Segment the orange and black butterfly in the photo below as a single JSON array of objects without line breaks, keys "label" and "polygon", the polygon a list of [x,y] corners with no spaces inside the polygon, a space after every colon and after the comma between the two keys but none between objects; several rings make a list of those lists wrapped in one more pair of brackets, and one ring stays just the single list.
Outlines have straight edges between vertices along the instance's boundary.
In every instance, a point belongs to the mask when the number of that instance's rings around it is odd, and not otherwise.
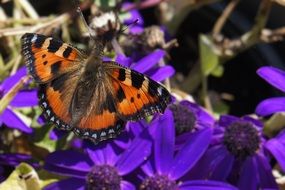
[{"label": "orange and black butterfly", "polygon": [[94,47],[89,56],[73,46],[56,39],[42,35],[33,33],[26,33],[22,38],[22,50],[29,73],[40,86],[39,98],[44,114],[48,120],[55,124],[60,129],[67,130],[71,130],[76,134],[83,138],[91,139],[92,141],[97,142],[110,138],[116,137],[124,126],[126,121],[134,121],[139,120],[147,116],[158,112],[162,113],[165,109],[170,100],[170,94],[163,86],[146,76],[136,71],[121,66],[114,61],[102,61],[103,46],[98,45]]}]

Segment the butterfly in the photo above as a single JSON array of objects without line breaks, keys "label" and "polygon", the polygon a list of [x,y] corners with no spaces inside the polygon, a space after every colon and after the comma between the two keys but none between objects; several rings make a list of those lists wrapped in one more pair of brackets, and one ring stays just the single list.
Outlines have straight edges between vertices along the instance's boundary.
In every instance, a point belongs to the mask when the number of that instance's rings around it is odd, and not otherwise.
[{"label": "butterfly", "polygon": [[22,51],[29,73],[32,77],[40,86],[39,94],[40,104],[47,120],[55,124],[59,129],[66,130],[70,130],[82,138],[89,139],[96,143],[107,139],[116,137],[121,131],[127,121],[137,121],[155,113],[163,113],[170,101],[170,94],[164,86],[158,83],[147,76],[138,72],[122,66],[113,61],[103,61],[102,56],[102,45],[95,46],[89,55],[69,44],[63,42],[54,38],[34,33],[26,33],[21,37],[22,45]]}]

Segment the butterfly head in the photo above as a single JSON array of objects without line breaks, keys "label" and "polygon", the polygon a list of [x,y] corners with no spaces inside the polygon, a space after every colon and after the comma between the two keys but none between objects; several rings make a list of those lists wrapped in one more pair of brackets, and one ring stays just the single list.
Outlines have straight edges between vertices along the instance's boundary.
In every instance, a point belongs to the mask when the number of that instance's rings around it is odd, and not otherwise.
[{"label": "butterfly head", "polygon": [[97,38],[100,38],[105,40],[106,41],[111,41],[116,35],[120,30],[121,26],[120,22],[117,15],[112,11],[108,11],[110,12],[100,13],[93,18],[92,19],[89,26],[94,32]]}]

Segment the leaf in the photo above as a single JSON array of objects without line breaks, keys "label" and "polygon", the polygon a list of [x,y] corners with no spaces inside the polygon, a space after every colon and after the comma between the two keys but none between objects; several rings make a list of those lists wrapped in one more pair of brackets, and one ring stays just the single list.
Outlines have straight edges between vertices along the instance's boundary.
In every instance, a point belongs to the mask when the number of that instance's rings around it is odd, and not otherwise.
[{"label": "leaf", "polygon": [[[50,132],[53,128],[53,125],[49,125],[50,124],[46,125],[41,126],[43,127],[37,128],[35,129],[35,133],[34,137],[36,138],[32,139],[35,141],[35,145],[39,147],[43,148],[49,151],[50,152],[52,152],[58,149],[61,149],[66,145],[67,141],[67,136],[58,140],[54,140],[50,139]],[[67,133],[69,133],[68,130]]]},{"label": "leaf", "polygon": [[104,10],[109,9],[107,8],[115,7],[116,3],[116,0],[94,0],[94,2],[97,6],[102,8]]},{"label": "leaf", "polygon": [[205,76],[207,76],[211,74],[219,65],[220,61],[220,58],[217,50],[213,43],[211,38],[209,36],[201,34],[199,38],[200,57],[201,63],[202,74]]},{"label": "leaf", "polygon": [[41,189],[40,185],[40,181],[38,175],[34,169],[33,167],[26,163],[20,163],[10,175],[4,182],[0,184],[0,190],[5,190],[9,189],[18,190],[39,190]]},{"label": "leaf", "polygon": [[217,67],[212,70],[211,74],[216,77],[222,77],[224,72],[224,67],[222,65],[218,65]]}]

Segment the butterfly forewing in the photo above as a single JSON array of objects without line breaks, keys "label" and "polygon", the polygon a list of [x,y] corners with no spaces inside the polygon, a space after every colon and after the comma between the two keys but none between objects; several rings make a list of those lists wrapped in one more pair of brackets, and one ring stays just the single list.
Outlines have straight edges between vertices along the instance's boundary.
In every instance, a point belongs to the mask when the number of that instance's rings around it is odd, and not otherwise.
[{"label": "butterfly forewing", "polygon": [[24,56],[27,67],[30,74],[37,82],[41,83],[45,83],[50,81],[67,72],[76,70],[83,65],[81,65],[82,61],[86,56],[81,52],[76,49],[70,45],[62,42],[51,37],[47,37],[43,35],[31,33],[27,33],[22,36],[22,53]]},{"label": "butterfly forewing", "polygon": [[146,76],[138,72],[121,66],[114,62],[105,62],[105,64],[110,64],[108,72],[112,79],[113,85],[114,90],[115,88],[117,103],[117,110],[119,115],[127,120],[133,120],[135,121],[146,117],[155,113],[162,113],[165,109],[170,101],[170,95],[168,91],[160,84]]}]

